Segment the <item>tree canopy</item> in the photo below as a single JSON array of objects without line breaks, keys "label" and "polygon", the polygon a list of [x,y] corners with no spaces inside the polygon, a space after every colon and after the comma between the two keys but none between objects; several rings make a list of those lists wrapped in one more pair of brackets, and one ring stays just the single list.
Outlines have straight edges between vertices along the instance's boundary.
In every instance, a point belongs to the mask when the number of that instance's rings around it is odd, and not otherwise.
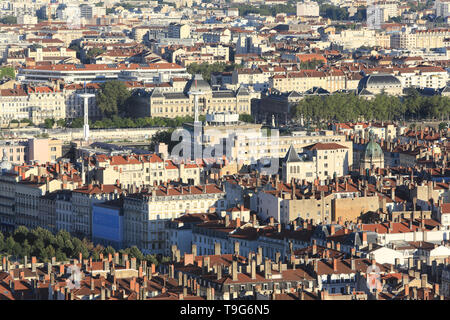
[{"label": "tree canopy", "polygon": [[87,59],[92,59],[101,54],[107,51],[101,48],[93,47],[88,50],[86,54]]},{"label": "tree canopy", "polygon": [[211,73],[218,72],[228,72],[232,71],[236,68],[239,67],[235,64],[230,64],[220,63],[218,62],[210,64],[205,62],[205,63],[200,64],[194,63],[190,64],[187,68],[187,72],[191,74],[201,74],[204,80],[210,82],[211,78]]},{"label": "tree canopy", "polygon": [[0,19],[0,23],[5,24],[17,24],[17,17],[9,15],[10,16],[6,16]]},{"label": "tree canopy", "polygon": [[292,14],[296,14],[296,6],[288,4],[287,5],[283,4],[277,5],[260,5],[260,6],[244,4],[239,4],[237,5],[233,5],[233,8],[238,8],[240,16],[245,16],[252,13],[258,14],[262,16],[275,16],[280,13]]},{"label": "tree canopy", "polygon": [[112,80],[103,83],[96,97],[97,104],[103,115],[108,117],[125,113],[127,104],[127,99],[131,97],[131,94],[123,82],[116,80]]},{"label": "tree canopy", "polygon": [[346,8],[344,8],[330,4],[323,4],[321,5],[320,6],[320,11],[319,13],[321,17],[328,18],[332,20],[348,20],[349,18],[349,14]]},{"label": "tree canopy", "polygon": [[239,120],[245,122],[250,123],[254,123],[254,119],[252,115],[248,114],[240,114],[239,116]]},{"label": "tree canopy", "polygon": [[15,71],[13,67],[4,67],[0,68],[0,79],[7,78],[14,79],[15,77]]},{"label": "tree canopy", "polygon": [[327,96],[309,96],[299,102],[297,106],[293,109],[293,117],[299,117],[302,115],[307,119],[318,121],[328,120],[345,121],[354,121],[361,117],[367,120],[386,120],[409,119],[417,119],[432,118],[439,119],[446,117],[450,114],[450,98],[441,96],[434,96],[428,97],[420,95],[416,90],[411,90],[407,96],[401,99],[398,97],[381,94],[370,100],[365,99],[354,94],[349,94],[339,93]]},{"label": "tree canopy", "polygon": [[[31,230],[23,226],[19,226],[11,234],[4,234],[0,231],[0,255],[11,255],[16,259],[20,259],[25,256],[29,257],[34,256],[40,261],[46,262],[50,261],[53,256],[58,261],[65,261],[79,257],[79,253],[82,253],[83,259],[87,259],[91,257],[98,260],[100,254],[114,254],[116,251],[112,246],[104,247],[100,245],[95,245],[87,239],[80,239],[71,235],[67,231],[61,230],[54,234],[48,230],[39,227]],[[151,263],[159,264],[165,258],[152,255],[144,255],[136,246],[118,251],[121,253],[127,253],[130,257],[134,257],[139,261],[145,260]]]}]

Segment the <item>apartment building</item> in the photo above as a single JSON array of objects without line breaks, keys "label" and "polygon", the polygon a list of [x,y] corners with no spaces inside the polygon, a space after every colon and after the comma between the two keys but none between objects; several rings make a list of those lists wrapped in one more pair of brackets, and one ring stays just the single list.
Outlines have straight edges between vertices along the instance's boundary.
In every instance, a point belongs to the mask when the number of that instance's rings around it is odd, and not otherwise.
[{"label": "apartment building", "polygon": [[186,74],[186,69],[178,65],[171,63],[162,63],[140,64],[129,63],[123,64],[70,64],[48,65],[42,65],[20,68],[16,78],[24,82],[48,82],[59,79],[67,83],[104,82],[110,80],[135,81],[156,82],[156,83],[169,81],[173,77],[184,77]]},{"label": "apartment building", "polygon": [[62,157],[62,148],[63,142],[57,139],[39,138],[35,138],[31,139],[28,139],[27,146],[27,155],[26,157],[27,161],[31,161],[36,163],[43,164],[50,162],[55,162]]},{"label": "apartment building", "polygon": [[318,17],[319,15],[319,5],[315,2],[309,1],[307,0],[303,2],[297,2],[296,11],[297,12],[297,16],[302,17]]},{"label": "apartment building", "polygon": [[266,72],[260,68],[244,68],[242,69],[237,69],[232,72],[232,84],[237,86],[244,85],[248,87],[252,87],[256,91],[263,91],[269,87],[269,81],[271,74]]},{"label": "apartment building", "polygon": [[174,23],[170,23],[168,27],[167,38],[185,39],[190,38],[190,34],[191,30],[190,26],[186,24]]},{"label": "apartment building", "polygon": [[99,203],[112,200],[117,200],[123,191],[120,187],[114,184],[112,185],[97,185],[89,184],[74,190],[73,191],[69,201],[65,201],[65,206],[60,202],[59,210],[56,211],[57,215],[63,217],[67,217],[67,208],[71,209],[69,220],[65,225],[70,228],[70,232],[81,237],[87,237],[91,238],[93,233],[93,229],[92,225],[93,221],[93,205]]},{"label": "apartment building", "polygon": [[314,183],[296,182],[288,184],[280,182],[275,181],[263,190],[258,191],[255,195],[255,201],[251,202],[251,209],[257,212],[260,219],[265,220],[271,217],[283,224],[288,224],[293,220],[298,218],[302,220],[312,221],[315,223],[329,223],[340,220],[345,221],[356,221],[362,212],[382,210],[386,210],[386,204],[383,200],[388,201],[387,197],[383,196],[381,198],[376,194],[381,194],[380,188],[377,190],[370,186],[363,188],[345,179],[338,182],[327,185],[317,185],[317,179]]},{"label": "apartment building", "polygon": [[53,119],[57,120],[61,119],[65,119],[66,115],[66,106],[63,92],[55,87],[53,88],[44,86],[42,87],[27,86],[28,100],[28,104],[31,116],[30,119],[34,124],[39,124],[44,123],[45,119]]},{"label": "apartment building", "polygon": [[0,120],[1,124],[6,125],[10,123],[13,119],[17,120],[28,119],[37,124],[43,123],[45,119],[52,118],[56,120],[65,118],[66,111],[63,92],[54,87],[42,86],[18,86],[13,89],[2,89],[0,92],[0,106],[2,106],[0,114]]},{"label": "apartment building", "polygon": [[416,30],[412,32],[408,30],[392,34],[391,37],[391,48],[398,49],[396,48],[408,49],[425,48],[429,48],[429,49],[446,47],[446,39],[448,39],[450,35],[450,29],[428,29],[426,30]]},{"label": "apartment building", "polygon": [[413,87],[414,88],[427,88],[440,89],[445,87],[449,79],[448,72],[444,68],[438,67],[431,67],[422,67],[400,68],[394,72],[402,84],[402,87],[407,88]]},{"label": "apartment building", "polygon": [[142,249],[142,251],[154,254],[167,254],[169,248],[166,248],[167,236],[167,231],[165,225],[168,220],[177,218],[184,213],[192,213],[209,211],[211,207],[218,211],[225,210],[227,207],[224,189],[215,185],[203,185],[195,186],[194,185],[174,187],[168,186],[160,186],[152,188],[136,194],[131,194],[125,198],[123,206],[124,214],[123,220],[124,224],[124,232],[123,237],[125,246],[128,247],[135,245]]},{"label": "apartment building", "polygon": [[387,33],[368,29],[364,28],[365,29],[353,30],[344,30],[339,33],[334,34],[330,34],[327,36],[329,41],[338,46],[344,49],[356,49],[362,46],[379,46],[383,48],[391,48],[391,35]]},{"label": "apartment building", "polygon": [[175,164],[170,160],[164,160],[155,154],[148,154],[146,155],[116,155],[112,156],[102,155],[96,155],[89,159],[90,167],[90,171],[89,175],[95,177],[95,180],[102,184],[114,184],[119,183],[125,187],[129,187],[133,185],[137,187],[152,186],[155,184],[161,184],[172,181],[178,181],[182,183],[196,185],[200,184],[201,167],[193,163],[185,163]]},{"label": "apartment building", "polygon": [[301,92],[305,92],[313,88],[321,88],[331,93],[340,90],[346,89],[346,75],[340,70],[334,69],[329,71],[306,70],[302,70],[298,72],[291,72],[284,75],[275,75],[269,79],[269,86],[271,89],[275,89],[281,92],[289,92],[294,91]]},{"label": "apartment building", "polygon": [[436,0],[434,5],[436,13],[436,16],[445,18],[449,16],[450,16],[450,2],[447,0]]},{"label": "apartment building", "polygon": [[288,182],[293,179],[311,182],[318,178],[321,180],[337,176],[339,177],[347,174],[349,169],[348,164],[348,148],[335,143],[317,143],[303,148],[303,153],[299,155],[292,145],[282,161],[282,177],[283,181]]},{"label": "apartment building", "polygon": [[46,61],[52,61],[50,60],[60,61],[68,58],[73,59],[77,59],[76,55],[76,51],[68,48],[62,47],[49,47],[43,48],[39,47],[34,49],[28,48],[27,51],[27,58],[33,58],[35,62]]}]

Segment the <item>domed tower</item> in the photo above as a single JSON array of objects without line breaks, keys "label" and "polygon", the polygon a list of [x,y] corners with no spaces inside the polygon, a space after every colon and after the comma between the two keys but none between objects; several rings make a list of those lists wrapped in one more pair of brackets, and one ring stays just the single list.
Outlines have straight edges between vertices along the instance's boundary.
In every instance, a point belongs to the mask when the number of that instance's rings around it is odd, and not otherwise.
[{"label": "domed tower", "polygon": [[384,155],[383,151],[380,146],[375,140],[373,131],[371,130],[369,134],[369,142],[366,146],[362,157],[360,163],[360,169],[363,170],[375,168],[384,168]]}]

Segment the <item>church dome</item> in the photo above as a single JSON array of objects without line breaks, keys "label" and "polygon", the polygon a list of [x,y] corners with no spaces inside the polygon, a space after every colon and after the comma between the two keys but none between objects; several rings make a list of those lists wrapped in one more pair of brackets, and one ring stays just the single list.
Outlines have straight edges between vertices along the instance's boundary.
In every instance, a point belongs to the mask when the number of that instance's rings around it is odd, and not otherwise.
[{"label": "church dome", "polygon": [[379,144],[374,140],[374,135],[372,131],[370,134],[370,136],[369,143],[366,145],[365,149],[364,156],[366,159],[369,158],[375,159],[384,157],[384,154]]}]

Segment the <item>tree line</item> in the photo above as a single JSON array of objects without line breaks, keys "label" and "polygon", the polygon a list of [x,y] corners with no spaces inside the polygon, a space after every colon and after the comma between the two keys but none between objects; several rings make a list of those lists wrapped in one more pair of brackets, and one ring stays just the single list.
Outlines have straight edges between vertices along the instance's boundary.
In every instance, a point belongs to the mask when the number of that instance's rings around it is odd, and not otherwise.
[{"label": "tree line", "polygon": [[220,62],[216,62],[211,64],[206,62],[201,64],[195,63],[189,64],[186,69],[188,73],[193,74],[201,74],[204,80],[208,81],[209,84],[211,80],[211,75],[212,73],[221,72],[230,72],[235,70],[235,69],[240,67],[240,66],[233,63],[228,64]]},{"label": "tree line", "polygon": [[376,95],[374,99],[368,100],[354,94],[338,93],[332,95],[320,96],[307,96],[296,105],[292,110],[292,115],[296,118],[304,117],[304,118],[319,122],[324,120],[333,121],[355,121],[362,117],[367,120],[391,120],[448,119],[450,112],[450,97],[436,95],[432,96],[423,96],[416,90],[412,90],[403,98],[382,94]]},{"label": "tree line", "polygon": [[239,16],[245,16],[252,13],[261,15],[262,16],[275,16],[280,13],[291,14],[296,14],[296,6],[288,4],[272,5],[262,5],[258,6],[245,4],[232,5],[233,8],[237,8],[239,11]]},{"label": "tree line", "polygon": [[[100,245],[95,245],[86,238],[82,239],[72,236],[69,232],[62,230],[55,234],[47,230],[40,227],[31,230],[23,226],[19,226],[12,232],[8,234],[0,232],[0,255],[12,256],[12,260],[22,261],[25,256],[29,257],[34,256],[41,262],[50,262],[53,256],[58,261],[67,261],[71,259],[79,258],[81,252],[83,259],[91,258],[94,260],[98,260],[101,254],[105,255],[114,254],[116,250],[110,246],[105,247]],[[139,261],[146,261],[157,265],[161,263],[169,261],[171,257],[166,257],[141,253],[143,252],[135,246],[117,251],[121,254],[125,253]]]}]

